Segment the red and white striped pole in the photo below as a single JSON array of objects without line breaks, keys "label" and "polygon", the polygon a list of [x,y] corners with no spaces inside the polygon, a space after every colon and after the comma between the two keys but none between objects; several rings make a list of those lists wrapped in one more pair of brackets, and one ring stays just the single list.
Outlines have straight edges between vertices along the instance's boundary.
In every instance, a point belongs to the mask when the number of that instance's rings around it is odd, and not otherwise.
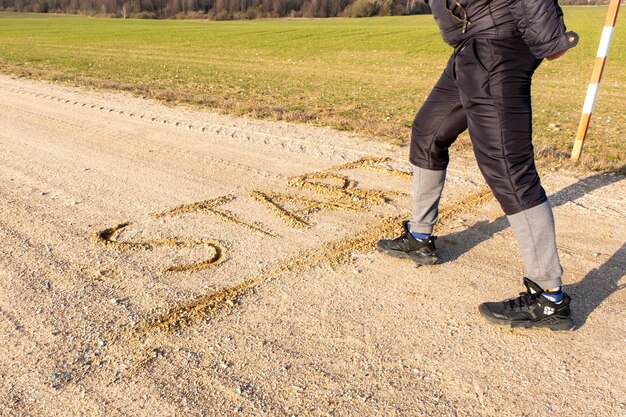
[{"label": "red and white striped pole", "polygon": [[584,141],[586,137],[590,122],[592,113],[595,105],[599,89],[599,85],[602,77],[618,13],[620,6],[621,0],[611,0],[606,19],[592,73],[591,79],[583,107],[583,111],[571,156],[571,159],[576,163],[579,159],[581,154]]}]

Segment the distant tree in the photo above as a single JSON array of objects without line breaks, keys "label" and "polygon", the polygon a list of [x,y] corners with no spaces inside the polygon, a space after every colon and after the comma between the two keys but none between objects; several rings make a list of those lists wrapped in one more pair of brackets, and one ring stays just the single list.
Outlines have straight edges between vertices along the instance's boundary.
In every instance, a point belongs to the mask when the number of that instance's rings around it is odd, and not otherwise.
[{"label": "distant tree", "polygon": [[128,15],[130,8],[130,7],[128,2],[124,2],[121,7],[121,14],[123,19],[126,19]]}]

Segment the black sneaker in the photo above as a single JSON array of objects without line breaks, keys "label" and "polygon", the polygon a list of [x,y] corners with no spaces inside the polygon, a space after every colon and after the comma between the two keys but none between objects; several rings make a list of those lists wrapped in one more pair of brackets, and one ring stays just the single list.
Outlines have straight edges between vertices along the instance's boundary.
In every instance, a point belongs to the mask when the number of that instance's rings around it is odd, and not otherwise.
[{"label": "black sneaker", "polygon": [[560,330],[573,330],[575,327],[571,317],[570,306],[570,297],[565,293],[562,302],[557,304],[542,296],[543,289],[528,278],[523,279],[528,292],[520,293],[519,297],[497,302],[487,302],[480,305],[479,311],[489,322],[511,327],[544,327],[555,331]]},{"label": "black sneaker", "polygon": [[398,238],[391,240],[382,239],[377,242],[377,250],[395,257],[411,259],[420,265],[433,265],[441,262],[440,258],[437,256],[434,242],[437,238],[433,236],[423,240],[418,240],[413,237],[409,230],[409,222],[404,220],[403,225],[404,233]]}]

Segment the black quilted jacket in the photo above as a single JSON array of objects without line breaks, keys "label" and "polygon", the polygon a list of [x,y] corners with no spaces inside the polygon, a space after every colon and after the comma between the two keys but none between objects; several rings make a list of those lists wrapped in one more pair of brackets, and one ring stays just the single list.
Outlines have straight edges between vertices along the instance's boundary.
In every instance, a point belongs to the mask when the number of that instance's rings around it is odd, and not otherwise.
[{"label": "black quilted jacket", "polygon": [[474,38],[507,39],[521,35],[526,43],[537,58],[544,58],[573,47],[578,43],[578,35],[573,32],[566,32],[562,11],[557,0],[430,0],[429,3],[444,40],[455,48],[460,48],[468,40]]}]

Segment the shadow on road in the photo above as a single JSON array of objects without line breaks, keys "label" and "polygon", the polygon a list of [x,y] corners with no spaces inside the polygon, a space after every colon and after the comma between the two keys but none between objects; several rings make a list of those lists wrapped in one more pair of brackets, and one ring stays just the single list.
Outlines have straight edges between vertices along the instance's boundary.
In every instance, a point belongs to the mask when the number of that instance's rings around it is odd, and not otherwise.
[{"label": "shadow on road", "polygon": [[614,293],[625,288],[626,288],[626,283],[620,285],[619,281],[626,276],[626,243],[618,250],[602,265],[588,272],[586,276],[579,282],[575,284],[565,286],[565,291],[573,295],[575,304],[573,306],[574,321],[578,327],[584,326],[590,314],[610,296]]}]

